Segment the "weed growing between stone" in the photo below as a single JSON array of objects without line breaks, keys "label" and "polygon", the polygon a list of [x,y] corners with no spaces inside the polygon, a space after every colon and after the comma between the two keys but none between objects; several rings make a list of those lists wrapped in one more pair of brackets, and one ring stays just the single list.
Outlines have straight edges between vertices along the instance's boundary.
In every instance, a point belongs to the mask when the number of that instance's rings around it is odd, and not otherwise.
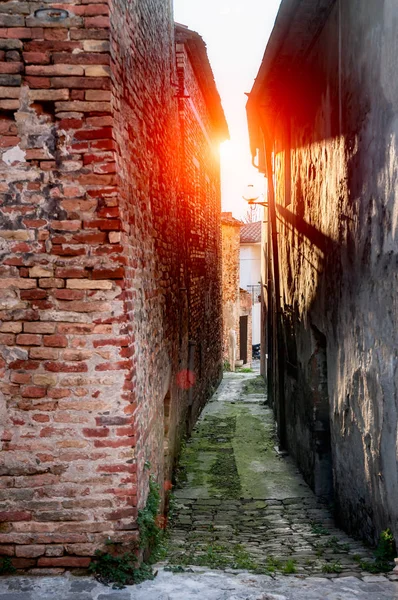
[{"label": "weed growing between stone", "polygon": [[396,554],[396,546],[394,538],[389,528],[381,532],[378,544],[374,554],[374,561],[358,560],[359,563],[362,570],[371,572],[372,573],[389,572],[393,567]]},{"label": "weed growing between stone", "polygon": [[282,571],[284,575],[285,574],[293,574],[297,572],[296,567],[295,560],[291,559],[289,559],[283,567]]},{"label": "weed growing between stone", "polygon": [[343,570],[343,568],[340,562],[341,561],[332,561],[334,562],[329,562],[325,563],[322,567],[322,571],[329,574],[336,573],[341,573]]},{"label": "weed growing between stone", "polygon": [[10,558],[8,557],[0,557],[0,575],[9,575],[15,573],[16,571],[15,567],[13,566]]},{"label": "weed growing between stone", "polygon": [[[157,522],[159,512],[160,498],[159,485],[150,477],[149,486],[149,492],[145,507],[138,512],[137,522],[140,534],[139,543],[125,552],[120,544],[108,539],[107,544],[110,548],[108,552],[97,551],[89,569],[101,583],[108,585],[112,584],[113,589],[121,589],[128,585],[137,584],[155,577],[151,566],[165,555],[165,542],[166,534],[159,526]],[[140,549],[144,554],[146,561],[140,562],[138,557]]]}]

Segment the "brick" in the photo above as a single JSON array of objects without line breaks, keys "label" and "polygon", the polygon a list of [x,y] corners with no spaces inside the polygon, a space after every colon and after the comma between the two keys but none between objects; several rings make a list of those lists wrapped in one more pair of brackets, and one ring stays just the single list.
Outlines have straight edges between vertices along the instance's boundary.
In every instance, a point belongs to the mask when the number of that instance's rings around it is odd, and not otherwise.
[{"label": "brick", "polygon": [[23,44],[20,40],[10,39],[0,39],[0,50],[6,50],[4,51],[13,50],[17,50],[21,49]]},{"label": "brick", "polygon": [[21,290],[20,295],[21,299],[24,300],[39,300],[47,298],[48,294],[45,290],[37,289],[34,289],[30,290]]},{"label": "brick", "polygon": [[121,279],[125,276],[125,271],[124,267],[116,267],[112,268],[94,268],[92,272],[92,278],[96,280],[109,279]]},{"label": "brick", "polygon": [[[18,74],[23,72],[23,63],[17,62],[0,62],[0,73],[3,74]],[[3,83],[2,85],[7,85]]]},{"label": "brick", "polygon": [[75,133],[75,139],[81,140],[85,140],[104,139],[112,138],[113,132],[112,127],[102,127],[104,128],[94,129],[81,130]]},{"label": "brick", "polygon": [[83,289],[90,290],[88,289],[98,290],[102,289],[103,290],[107,290],[112,289],[113,285],[111,281],[95,281],[84,279],[69,279],[66,283],[66,287],[72,289]]},{"label": "brick", "polygon": [[55,292],[54,295],[57,299],[64,300],[82,300],[84,297],[84,291],[76,290],[64,289],[60,289]]},{"label": "brick", "polygon": [[111,75],[110,67],[101,65],[93,65],[91,66],[85,67],[84,72],[84,74],[88,77],[110,77]]},{"label": "brick", "polygon": [[29,352],[29,355],[31,359],[42,360],[53,360],[57,359],[59,355],[59,351],[57,349],[47,348],[31,348]]},{"label": "brick", "polygon": [[107,428],[101,427],[103,428],[83,428],[82,432],[85,437],[94,438],[103,438],[109,436],[110,430]]},{"label": "brick", "polygon": [[67,339],[64,335],[58,334],[54,334],[56,335],[48,335],[43,337],[43,342],[45,347],[63,347],[61,348],[67,347],[68,343]]},{"label": "brick", "polygon": [[49,278],[43,279],[39,278],[38,283],[39,287],[44,288],[63,288],[65,284],[64,280],[60,278],[54,278]]},{"label": "brick", "polygon": [[32,377],[32,382],[37,386],[55,386],[57,383],[57,376],[46,374],[34,374]]},{"label": "brick", "polygon": [[69,36],[69,31],[66,29],[48,29],[44,30],[44,39],[47,40],[67,40]]},{"label": "brick", "polygon": [[14,345],[15,343],[15,335],[11,333],[0,333],[0,344],[7,345]]},{"label": "brick", "polygon": [[[89,79],[86,77],[51,77],[51,87],[58,88],[72,88],[76,90],[93,89],[110,90],[110,82],[106,75],[105,77],[92,77]],[[84,96],[77,99],[84,100]]]},{"label": "brick", "polygon": [[18,229],[12,230],[2,229],[0,232],[0,237],[4,239],[11,240],[23,241],[27,241],[32,239],[32,233],[29,231],[25,229]]},{"label": "brick", "polygon": [[19,345],[40,346],[42,343],[42,338],[40,335],[30,334],[20,333],[22,334],[17,335],[16,340],[17,344]]},{"label": "brick", "polygon": [[109,102],[111,101],[111,92],[109,91],[97,90],[93,90],[89,89],[91,90],[86,90],[85,95],[85,100],[88,101],[98,102],[102,101]]},{"label": "brick", "polygon": [[22,330],[22,323],[18,322],[4,322],[0,324],[0,332],[3,333],[20,333]]},{"label": "brick", "polygon": [[26,64],[32,63],[37,64],[49,64],[50,60],[50,56],[49,53],[43,52],[23,52],[22,56]]},{"label": "brick", "polygon": [[25,23],[24,18],[23,16],[17,15],[0,14],[0,27],[23,27]]},{"label": "brick", "polygon": [[6,556],[10,557],[15,556],[15,547],[12,545],[5,545],[1,544],[0,547],[0,556]]},{"label": "brick", "polygon": [[60,267],[55,270],[56,277],[65,278],[84,278],[88,277],[88,271],[81,267]]},{"label": "brick", "polygon": [[0,109],[3,110],[17,110],[20,108],[20,104],[19,100],[0,100]]},{"label": "brick", "polygon": [[82,225],[82,222],[78,220],[68,220],[66,221],[51,221],[51,226],[54,230],[59,231],[79,231]]},{"label": "brick", "polygon": [[84,24],[85,28],[89,29],[90,28],[109,28],[110,24],[109,18],[106,16],[95,16],[93,17],[88,17],[84,18]]},{"label": "brick", "polygon": [[110,54],[103,54],[84,52],[79,52],[78,54],[64,53],[53,53],[52,58],[54,63],[82,65],[84,66],[89,65],[110,65]]},{"label": "brick", "polygon": [[37,386],[27,386],[22,388],[22,390],[21,394],[23,398],[42,398],[46,396],[46,388]]},{"label": "brick", "polygon": [[91,53],[96,52],[109,52],[110,50],[110,45],[108,41],[86,40],[85,39],[82,43],[83,47],[83,51]]},{"label": "brick", "polygon": [[111,112],[111,104],[108,102],[87,102],[83,101],[79,102],[57,102],[55,106],[56,112],[66,111],[89,112]]},{"label": "brick", "polygon": [[[46,77],[42,77],[30,76],[26,75],[24,78],[25,83],[27,83],[31,88],[36,89],[46,89],[51,87],[51,83],[50,78]],[[20,85],[20,81],[19,83],[15,84],[16,85]],[[2,85],[6,85],[8,84],[4,84]],[[0,80],[1,82],[1,77]]]},{"label": "brick", "polygon": [[26,333],[47,334],[51,334],[55,332],[56,326],[54,323],[36,322],[32,322],[28,323],[24,323],[24,332]]},{"label": "brick", "polygon": [[51,90],[48,89],[44,90],[30,90],[30,98],[35,101],[54,101],[69,100],[69,89],[63,89]]},{"label": "brick", "polygon": [[119,231],[121,228],[121,224],[119,220],[113,219],[115,220],[109,219],[96,219],[91,221],[84,221],[84,228],[87,229],[93,228],[94,229],[99,229],[103,231]]},{"label": "brick", "polygon": [[103,232],[83,232],[73,236],[72,241],[73,243],[84,244],[102,244],[106,243],[107,238],[107,234]]},{"label": "brick", "polygon": [[[58,567],[60,566],[65,567],[69,567],[86,568],[90,565],[91,559],[89,558],[76,557],[66,556],[61,557],[40,557],[37,563],[39,567]],[[62,539],[62,535],[58,537]]]},{"label": "brick", "polygon": [[1,86],[3,87],[0,87],[0,98],[11,98],[15,99],[20,97],[20,88],[5,87]]},{"label": "brick", "polygon": [[17,557],[33,558],[44,555],[45,549],[45,545],[17,545],[15,553]]},{"label": "brick", "polygon": [[87,372],[89,367],[84,363],[80,363],[70,364],[59,362],[47,362],[43,364],[46,371],[61,373],[85,372]]}]

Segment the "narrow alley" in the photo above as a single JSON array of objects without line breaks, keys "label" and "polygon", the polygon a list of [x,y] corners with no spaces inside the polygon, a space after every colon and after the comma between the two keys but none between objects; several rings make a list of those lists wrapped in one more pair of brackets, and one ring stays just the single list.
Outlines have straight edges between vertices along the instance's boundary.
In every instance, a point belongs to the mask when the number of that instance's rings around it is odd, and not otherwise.
[{"label": "narrow alley", "polygon": [[225,373],[223,381],[204,411],[183,451],[179,469],[179,483],[175,492],[167,560],[155,567],[157,575],[154,580],[117,590],[104,586],[91,578],[68,575],[61,577],[13,577],[0,581],[0,600],[49,600],[55,598],[66,600],[206,600],[390,600],[398,599],[398,576],[392,575],[372,574],[364,570],[372,561],[372,552],[337,528],[327,507],[319,502],[304,481],[289,457],[278,455],[275,449],[273,412],[266,406],[263,380],[254,369],[253,373]]},{"label": "narrow alley", "polygon": [[316,498],[289,457],[277,454],[273,411],[264,404],[266,399],[263,378],[256,373],[226,373],[218,391],[205,408],[191,438],[184,448],[179,471],[180,487],[175,493],[174,524],[171,535],[170,563],[178,565],[196,565],[220,568],[230,567],[271,574],[275,573],[313,575],[323,574],[330,578],[339,575],[359,575],[368,561],[372,560],[372,552],[337,528],[328,507]]}]

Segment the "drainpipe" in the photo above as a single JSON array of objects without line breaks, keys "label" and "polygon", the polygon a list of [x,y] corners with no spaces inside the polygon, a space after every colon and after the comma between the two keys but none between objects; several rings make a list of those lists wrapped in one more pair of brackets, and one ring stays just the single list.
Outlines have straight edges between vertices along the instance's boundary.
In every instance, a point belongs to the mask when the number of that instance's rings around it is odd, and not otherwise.
[{"label": "drainpipe", "polygon": [[[275,196],[272,168],[271,151],[271,140],[267,135],[265,127],[262,125],[263,135],[264,133],[267,180],[268,185],[269,237],[271,236],[274,279],[276,324],[276,344],[277,372],[277,388],[272,377],[272,393],[278,391],[277,425],[280,448],[282,450],[286,449],[287,445],[286,440],[286,417],[284,380],[285,372],[284,370],[285,362],[283,335],[283,316],[281,304],[279,263],[278,237]],[[273,292],[268,290],[271,297]]]},{"label": "drainpipe", "polygon": [[[262,110],[263,106],[257,106],[256,110],[264,140],[265,157],[268,188],[268,242],[271,242],[272,248],[271,256],[268,260],[268,337],[268,352],[267,379],[269,396],[274,400],[277,391],[278,396],[277,411],[277,425],[280,450],[286,449],[286,416],[284,380],[285,376],[285,359],[283,325],[283,314],[281,304],[279,263],[279,254],[277,238],[278,234],[277,226],[275,192],[273,179],[271,154],[272,138]],[[271,282],[271,266],[273,266],[273,282],[275,303],[276,325],[276,333],[274,329],[271,311],[273,298]],[[256,165],[253,157],[252,164],[260,171],[260,165]],[[276,355],[276,369],[274,369],[275,362]]]}]

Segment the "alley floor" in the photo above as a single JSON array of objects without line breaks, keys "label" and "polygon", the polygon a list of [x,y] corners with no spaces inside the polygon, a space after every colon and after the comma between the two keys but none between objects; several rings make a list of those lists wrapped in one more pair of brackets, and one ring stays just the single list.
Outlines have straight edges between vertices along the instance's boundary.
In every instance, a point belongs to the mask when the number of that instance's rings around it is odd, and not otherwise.
[{"label": "alley floor", "polygon": [[179,474],[179,488],[175,492],[176,502],[168,561],[176,565],[194,565],[222,568],[246,569],[267,575],[292,574],[319,576],[330,579],[345,576],[367,576],[366,567],[372,564],[373,553],[360,542],[354,540],[336,527],[331,513],[326,505],[318,501],[289,457],[279,455],[276,451],[274,418],[272,410],[265,405],[265,391],[263,379],[255,373],[227,373],[218,391],[204,410],[192,436],[183,451]]},{"label": "alley floor", "polygon": [[69,573],[58,577],[14,577],[0,578],[0,600],[357,600],[398,600],[398,576],[391,574],[372,574],[366,570],[372,562],[373,552],[336,527],[328,507],[318,502],[289,457],[279,456],[275,449],[273,412],[265,405],[264,383],[257,373],[226,373],[220,388],[204,410],[191,438],[183,449],[174,497],[167,561],[156,567],[157,575],[154,580],[120,590],[113,590],[88,577],[76,577]]}]

